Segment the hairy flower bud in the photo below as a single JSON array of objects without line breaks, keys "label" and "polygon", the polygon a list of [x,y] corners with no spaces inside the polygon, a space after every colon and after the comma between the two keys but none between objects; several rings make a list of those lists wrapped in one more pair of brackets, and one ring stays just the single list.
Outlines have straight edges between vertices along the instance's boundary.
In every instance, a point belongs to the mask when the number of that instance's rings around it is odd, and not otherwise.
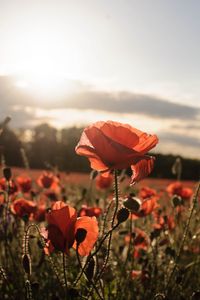
[{"label": "hairy flower bud", "polygon": [[137,212],[140,208],[141,202],[139,198],[129,196],[123,203],[124,206],[132,212]]},{"label": "hairy flower bud", "polygon": [[124,222],[128,219],[129,215],[129,210],[125,208],[122,208],[118,211],[117,216],[118,223],[120,223]]}]

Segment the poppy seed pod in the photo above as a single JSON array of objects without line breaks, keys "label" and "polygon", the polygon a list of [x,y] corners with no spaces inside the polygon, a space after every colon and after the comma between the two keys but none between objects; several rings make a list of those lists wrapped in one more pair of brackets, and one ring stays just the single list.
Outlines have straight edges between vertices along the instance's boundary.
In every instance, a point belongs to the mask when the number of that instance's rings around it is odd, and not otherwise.
[{"label": "poppy seed pod", "polygon": [[125,208],[122,208],[118,211],[117,216],[118,223],[122,223],[126,221],[128,219],[129,215],[129,210]]},{"label": "poppy seed pod", "polygon": [[124,206],[132,212],[137,212],[140,208],[141,204],[141,200],[138,198],[129,196],[123,203]]}]

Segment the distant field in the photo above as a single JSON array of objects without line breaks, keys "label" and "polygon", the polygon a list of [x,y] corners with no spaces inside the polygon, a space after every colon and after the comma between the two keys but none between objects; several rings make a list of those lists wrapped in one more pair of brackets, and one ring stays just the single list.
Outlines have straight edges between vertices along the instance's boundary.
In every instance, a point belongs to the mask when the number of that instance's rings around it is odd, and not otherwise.
[{"label": "distant field", "polygon": [[[85,173],[71,172],[70,173],[60,172],[61,177],[66,183],[82,185],[86,186],[89,185],[90,178],[90,174],[89,173]],[[149,178],[144,179],[137,184],[138,188],[142,186],[149,186],[156,189],[161,189],[166,188],[167,185],[176,180],[174,179],[161,179],[153,178],[147,177]],[[44,170],[36,170],[34,169],[28,170],[20,168],[12,168],[13,177],[24,174],[28,174],[33,180],[37,179],[39,176]],[[194,181],[183,181],[183,183],[189,187],[193,188],[198,183]],[[127,186],[129,183],[129,178],[128,178],[124,180],[123,185],[125,184]]]}]

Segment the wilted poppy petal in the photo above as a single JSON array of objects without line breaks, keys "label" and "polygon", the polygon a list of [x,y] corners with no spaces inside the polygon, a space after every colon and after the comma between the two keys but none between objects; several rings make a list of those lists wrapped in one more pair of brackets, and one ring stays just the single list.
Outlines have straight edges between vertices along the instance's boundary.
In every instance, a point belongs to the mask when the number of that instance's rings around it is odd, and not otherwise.
[{"label": "wilted poppy petal", "polygon": [[[98,237],[98,231],[99,233],[98,224],[96,218],[97,217],[92,217],[84,216],[79,218],[78,218],[75,225],[75,232],[76,232],[78,228],[82,228],[86,230],[87,232],[85,240],[79,245],[78,250],[79,254],[82,256],[88,256],[91,251]],[[76,248],[76,241],[73,246],[73,248]]]},{"label": "wilted poppy petal", "polygon": [[147,156],[143,156],[138,160],[137,161],[134,165],[131,165],[131,168],[133,172],[133,174],[131,178],[131,184],[134,184],[144,178],[148,175],[150,174],[153,169],[154,165],[154,157]]}]

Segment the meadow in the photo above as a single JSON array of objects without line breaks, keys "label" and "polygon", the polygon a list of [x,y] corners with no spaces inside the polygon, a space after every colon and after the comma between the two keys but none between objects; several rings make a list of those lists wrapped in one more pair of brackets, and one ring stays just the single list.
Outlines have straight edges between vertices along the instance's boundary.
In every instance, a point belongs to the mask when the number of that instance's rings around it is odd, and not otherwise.
[{"label": "meadow", "polygon": [[[143,147],[148,151],[156,137],[145,136],[145,142],[133,144],[140,156],[136,156],[132,143],[122,137],[120,145],[113,132],[108,132],[109,142],[100,136],[92,148],[87,140],[86,146],[82,136],[76,150],[89,158],[93,170],[88,174],[59,172],[56,168],[49,170],[38,170],[11,168],[5,165],[1,165],[0,193],[0,299],[54,300],[61,299],[106,299],[161,300],[166,299],[175,300],[200,299],[200,277],[199,273],[200,255],[199,200],[199,186],[196,181],[181,181],[181,162],[179,158],[175,163],[172,170],[177,179],[153,179],[147,176],[153,167],[152,163],[156,164],[151,156],[146,155]],[[124,171],[130,164],[133,172],[131,179]],[[103,151],[94,152],[94,149],[104,147],[103,143],[107,143]],[[104,168],[103,172],[99,172],[99,167]],[[91,136],[91,140],[96,139],[96,135]],[[122,148],[123,142],[127,146]],[[136,135],[141,136],[138,130]]]}]

